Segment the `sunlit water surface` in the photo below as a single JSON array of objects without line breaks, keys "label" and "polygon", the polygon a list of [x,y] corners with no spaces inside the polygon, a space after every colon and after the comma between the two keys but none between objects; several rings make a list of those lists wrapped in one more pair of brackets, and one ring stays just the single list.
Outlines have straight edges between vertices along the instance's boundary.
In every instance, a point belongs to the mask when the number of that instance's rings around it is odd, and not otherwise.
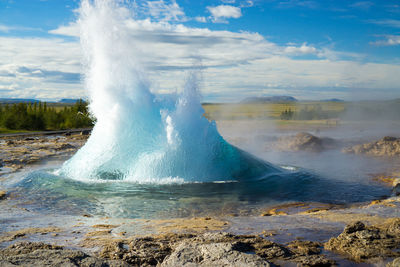
[{"label": "sunlit water surface", "polygon": [[[324,163],[319,165],[316,157],[311,161],[304,160],[305,156],[301,157],[292,157],[287,153],[284,162],[289,163],[297,162],[297,165],[283,165],[281,173],[271,174],[255,179],[236,181],[195,182],[183,182],[178,178],[165,178],[162,183],[142,183],[114,180],[79,181],[55,174],[59,166],[48,167],[30,172],[21,173],[7,182],[8,191],[14,196],[19,206],[45,214],[79,215],[86,214],[97,216],[127,218],[165,218],[222,215],[258,215],[261,210],[274,205],[291,202],[315,202],[341,204],[348,204],[358,202],[368,201],[390,195],[391,189],[371,180],[365,172],[357,168],[366,164],[362,160],[354,161],[353,169],[348,169],[343,165],[339,166],[332,163],[332,172],[326,171]],[[303,169],[297,166],[315,167],[311,169]],[[285,154],[278,154],[281,161]],[[342,160],[346,160],[343,156],[335,155]]]}]

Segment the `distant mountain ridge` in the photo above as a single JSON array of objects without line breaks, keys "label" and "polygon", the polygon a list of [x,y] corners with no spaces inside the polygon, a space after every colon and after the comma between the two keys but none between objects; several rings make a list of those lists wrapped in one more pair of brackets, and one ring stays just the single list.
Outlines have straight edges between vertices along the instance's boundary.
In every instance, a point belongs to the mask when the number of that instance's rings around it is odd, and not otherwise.
[{"label": "distant mountain ridge", "polygon": [[299,101],[295,98],[291,96],[270,96],[266,97],[249,97],[244,99],[239,103],[260,103],[277,102],[295,102]]},{"label": "distant mountain ridge", "polygon": [[17,98],[0,98],[0,103],[31,103],[40,102],[39,100],[33,99]]},{"label": "distant mountain ridge", "polygon": [[77,102],[78,101],[80,100],[78,99],[62,99],[57,102],[59,103],[72,103],[73,104]]},{"label": "distant mountain ridge", "polygon": [[333,99],[329,99],[321,100],[324,102],[346,102],[344,100],[336,98],[331,98]]},{"label": "distant mountain ridge", "polygon": [[6,104],[23,103],[30,103],[41,102],[54,103],[73,104],[80,100],[78,99],[62,99],[58,101],[41,101],[36,99],[22,98],[0,98],[0,103]]}]

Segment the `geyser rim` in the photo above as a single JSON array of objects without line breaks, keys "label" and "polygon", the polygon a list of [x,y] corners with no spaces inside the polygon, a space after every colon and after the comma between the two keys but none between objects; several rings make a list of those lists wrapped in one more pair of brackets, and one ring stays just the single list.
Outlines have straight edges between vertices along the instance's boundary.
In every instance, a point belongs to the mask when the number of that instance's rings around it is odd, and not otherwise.
[{"label": "geyser rim", "polygon": [[56,169],[41,169],[36,171],[46,172],[58,177],[64,179],[70,180],[76,182],[81,182],[87,184],[116,184],[121,183],[119,184],[146,185],[178,185],[201,184],[223,184],[240,183],[240,180],[225,180],[203,181],[188,181],[181,177],[175,177],[149,178],[125,179],[96,179],[90,178],[78,179],[66,176],[61,173],[61,169],[60,168]]}]

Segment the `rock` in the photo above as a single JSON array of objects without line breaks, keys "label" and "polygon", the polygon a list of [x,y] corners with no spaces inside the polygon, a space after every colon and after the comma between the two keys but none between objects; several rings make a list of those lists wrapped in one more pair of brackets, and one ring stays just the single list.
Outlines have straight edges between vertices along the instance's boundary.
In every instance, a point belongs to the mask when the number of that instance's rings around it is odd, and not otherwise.
[{"label": "rock", "polygon": [[293,136],[280,137],[274,147],[279,150],[286,151],[303,151],[320,152],[327,149],[332,148],[336,145],[336,140],[329,138],[320,138],[313,135],[305,132],[301,132]]},{"label": "rock", "polygon": [[63,249],[62,247],[58,246],[41,243],[22,242],[20,243],[14,244],[5,249],[0,250],[0,266],[67,266],[65,267],[74,266],[94,266],[92,267],[108,266],[112,267],[129,266],[128,264],[122,261],[100,259],[95,257],[90,256],[80,251]]},{"label": "rock", "polygon": [[305,241],[300,241],[289,248],[268,240],[256,235],[235,235],[227,233],[212,233],[208,232],[201,234],[164,234],[164,235],[135,238],[128,243],[124,241],[109,242],[103,245],[103,249],[99,255],[103,258],[122,260],[135,266],[249,266],[268,266],[275,261],[295,262],[303,265],[301,266],[331,266],[335,262],[327,259],[324,255],[320,255],[320,243]]},{"label": "rock", "polygon": [[352,224],[347,225],[344,230],[344,233],[349,234],[360,231],[365,230],[365,226],[362,222],[358,221],[359,222],[356,222]]},{"label": "rock", "polygon": [[54,149],[57,150],[62,150],[71,149],[75,149],[75,146],[72,145],[68,143],[64,143],[59,146]]},{"label": "rock", "polygon": [[337,237],[331,238],[328,242],[324,244],[325,249],[337,252],[346,256],[350,259],[358,262],[370,260],[375,258],[394,257],[400,256],[400,219],[393,220],[389,220],[384,226],[366,226],[361,222],[356,222],[346,226],[343,232]]},{"label": "rock", "polygon": [[7,146],[11,146],[15,144],[14,141],[10,140],[9,139],[6,143]]},{"label": "rock", "polygon": [[396,183],[392,190],[393,194],[396,196],[400,196],[400,183]]},{"label": "rock", "polygon": [[294,240],[288,244],[288,248],[295,252],[295,253],[303,255],[311,255],[320,254],[321,252],[320,246],[321,248],[322,246],[322,244],[318,242],[307,241],[299,240]]},{"label": "rock", "polygon": [[177,246],[172,254],[167,257],[160,266],[168,267],[183,266],[235,266],[241,267],[242,266],[271,266],[268,262],[257,255],[244,252],[237,249],[234,244],[228,243],[215,243],[207,244],[195,243],[184,241]]},{"label": "rock", "polygon": [[400,218],[395,218],[397,219],[390,220],[390,219],[388,220],[387,229],[387,233],[395,237],[400,237]]},{"label": "rock", "polygon": [[386,267],[399,267],[400,265],[400,258],[397,258],[395,259],[391,262],[386,265]]},{"label": "rock", "polygon": [[0,200],[5,199],[7,194],[6,195],[6,191],[0,191]]},{"label": "rock", "polygon": [[80,135],[89,135],[91,131],[89,130],[84,130],[80,132]]},{"label": "rock", "polygon": [[359,154],[363,154],[375,156],[396,156],[400,155],[400,138],[386,136],[386,137],[374,142],[363,144],[358,145],[346,148],[343,149],[342,152],[347,153]]},{"label": "rock", "polygon": [[156,237],[148,237],[136,238],[131,241],[129,245],[121,242],[113,242],[106,245],[100,253],[100,256],[103,258],[115,259],[122,260],[130,264],[138,266],[153,266],[163,262],[166,256],[170,255],[172,251],[171,244],[175,242],[179,241],[184,238],[190,238],[191,235],[177,235],[163,235]]},{"label": "rock", "polygon": [[296,262],[298,262],[298,266],[305,267],[325,267],[336,266],[335,261],[328,259],[320,255],[313,255],[311,256],[301,256],[297,258],[296,257]]},{"label": "rock", "polygon": [[399,138],[389,136],[385,136],[382,140],[386,142],[392,142],[397,140]]}]

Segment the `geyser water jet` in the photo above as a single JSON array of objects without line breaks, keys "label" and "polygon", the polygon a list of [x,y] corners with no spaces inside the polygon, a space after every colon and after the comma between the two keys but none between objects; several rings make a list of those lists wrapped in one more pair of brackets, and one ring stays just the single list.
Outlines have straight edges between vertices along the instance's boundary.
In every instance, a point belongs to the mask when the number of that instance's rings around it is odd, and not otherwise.
[{"label": "geyser water jet", "polygon": [[69,160],[63,165],[60,171],[63,175],[80,180],[113,179],[140,182],[193,181],[237,180],[255,178],[282,171],[280,169],[253,157],[226,142],[217,131],[215,122],[210,122],[203,116],[204,111],[201,105],[196,71],[190,73],[184,86],[182,93],[163,97],[153,94],[150,90],[150,83],[146,79],[142,67],[140,53],[135,45],[135,38],[129,23],[133,20],[129,9],[115,1],[99,0],[93,1],[85,0],[81,3],[79,22],[81,32],[81,42],[85,58],[85,85],[88,91],[91,114],[97,119],[91,135],[86,144]]}]

